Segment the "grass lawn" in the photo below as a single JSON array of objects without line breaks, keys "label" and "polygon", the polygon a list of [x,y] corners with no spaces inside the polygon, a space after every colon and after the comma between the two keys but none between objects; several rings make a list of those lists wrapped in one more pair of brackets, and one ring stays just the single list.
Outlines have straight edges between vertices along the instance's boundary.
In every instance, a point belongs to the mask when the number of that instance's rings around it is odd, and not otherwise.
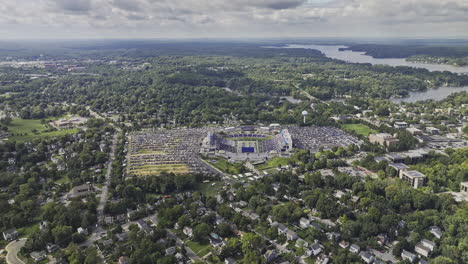
[{"label": "grass lawn", "polygon": [[62,177],[54,183],[58,184],[62,184],[67,183],[71,180],[67,177],[69,176],[64,176]]},{"label": "grass lawn", "polygon": [[189,169],[187,165],[183,164],[166,164],[162,165],[146,165],[137,167],[129,173],[138,176],[158,175],[163,172],[179,174],[189,173]]},{"label": "grass lawn", "polygon": [[[218,182],[212,181],[214,182],[205,183],[201,183],[198,188],[201,193],[208,197],[210,197],[215,196],[218,192],[216,189],[222,186],[222,182]],[[214,183],[214,187],[213,185]]]},{"label": "grass lawn", "polygon": [[39,224],[33,224],[33,225],[26,227],[20,228],[18,229],[19,235],[19,237],[31,237],[33,233],[35,233],[39,231]]},{"label": "grass lawn", "polygon": [[259,170],[275,169],[276,168],[279,166],[282,166],[287,165],[290,159],[288,158],[280,157],[276,157],[274,158],[269,160],[263,164],[258,165],[256,168]]},{"label": "grass lawn", "polygon": [[211,245],[208,244],[204,245],[194,241],[186,240],[185,243],[189,246],[192,251],[200,257],[202,257],[209,253],[212,249]]},{"label": "grass lawn", "polygon": [[342,127],[344,130],[351,131],[355,131],[356,133],[365,137],[372,133],[376,133],[378,132],[374,130],[365,125],[361,124],[346,124],[342,125]]},{"label": "grass lawn", "polygon": [[[47,124],[41,124],[41,120],[35,119],[13,119],[11,123],[8,126],[8,130],[10,134],[9,139],[11,141],[15,141],[19,142],[30,141],[36,138],[53,137],[61,136],[63,135],[77,133],[79,130],[75,128],[73,129],[53,130],[51,126]],[[31,132],[36,129],[36,132]]]},{"label": "grass lawn", "polygon": [[231,163],[226,160],[222,158],[211,158],[213,159],[208,159],[207,162],[211,164],[211,165],[224,172],[230,174],[240,174],[242,170],[243,166],[242,164],[238,163]]}]

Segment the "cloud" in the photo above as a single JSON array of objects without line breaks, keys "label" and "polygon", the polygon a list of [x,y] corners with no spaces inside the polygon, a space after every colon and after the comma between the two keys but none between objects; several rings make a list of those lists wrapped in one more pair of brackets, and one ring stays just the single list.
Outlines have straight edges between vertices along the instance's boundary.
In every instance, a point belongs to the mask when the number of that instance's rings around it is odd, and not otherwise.
[{"label": "cloud", "polygon": [[137,12],[135,11],[141,11],[140,3],[138,1],[132,0],[113,0],[113,4],[117,7],[124,10]]},{"label": "cloud", "polygon": [[[81,36],[86,37],[89,32],[105,37],[120,36],[122,31],[131,29],[134,34],[143,37],[198,37],[234,37],[238,36],[271,37],[296,36],[416,36],[461,36],[468,37],[468,1],[464,0],[291,0],[33,0],[2,0],[0,21],[1,37],[21,36],[26,37],[36,34],[40,37],[47,36]],[[54,34],[42,31],[44,27],[50,28]],[[10,30],[8,26],[15,22],[15,30]]]},{"label": "cloud", "polygon": [[84,13],[85,13],[91,10],[91,1],[89,0],[54,0],[54,1],[59,9],[69,12]]},{"label": "cloud", "polygon": [[307,2],[306,0],[259,0],[257,1],[251,1],[252,5],[259,7],[264,7],[277,10],[295,8]]}]

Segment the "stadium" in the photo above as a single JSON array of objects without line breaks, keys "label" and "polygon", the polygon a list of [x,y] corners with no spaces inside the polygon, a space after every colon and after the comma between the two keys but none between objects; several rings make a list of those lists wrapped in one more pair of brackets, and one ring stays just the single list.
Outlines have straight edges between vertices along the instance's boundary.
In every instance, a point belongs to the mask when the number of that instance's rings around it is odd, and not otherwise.
[{"label": "stadium", "polygon": [[243,127],[241,128],[228,128],[215,132],[208,132],[207,136],[203,139],[201,153],[207,156],[212,157],[219,156],[235,162],[251,161],[252,162],[261,162],[276,156],[289,157],[292,149],[292,138],[287,129],[273,129],[270,127]]}]

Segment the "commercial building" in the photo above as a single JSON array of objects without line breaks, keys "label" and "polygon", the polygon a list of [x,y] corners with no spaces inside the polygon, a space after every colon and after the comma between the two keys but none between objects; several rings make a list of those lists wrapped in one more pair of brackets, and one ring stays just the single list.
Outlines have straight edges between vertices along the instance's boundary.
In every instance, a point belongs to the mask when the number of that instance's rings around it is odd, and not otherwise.
[{"label": "commercial building", "polygon": [[463,192],[468,193],[468,182],[462,182],[461,184],[460,191]]},{"label": "commercial building", "polygon": [[395,137],[390,134],[386,133],[380,133],[376,134],[370,134],[369,137],[369,141],[372,143],[377,143],[383,146],[384,146],[388,147],[399,143],[399,140]]},{"label": "commercial building", "polygon": [[414,188],[418,188],[423,187],[426,181],[426,176],[423,174],[417,171],[407,171],[403,170],[405,171],[401,171],[400,175],[399,175],[401,179],[408,182]]},{"label": "commercial building", "polygon": [[427,127],[426,130],[427,133],[431,135],[438,135],[440,134],[440,130],[434,127]]},{"label": "commercial building", "polygon": [[395,128],[399,129],[403,129],[408,128],[408,123],[404,122],[395,122],[394,125]]},{"label": "commercial building", "polygon": [[418,129],[419,128],[409,127],[411,128],[406,128],[406,129],[410,134],[415,135],[422,135],[422,130]]}]

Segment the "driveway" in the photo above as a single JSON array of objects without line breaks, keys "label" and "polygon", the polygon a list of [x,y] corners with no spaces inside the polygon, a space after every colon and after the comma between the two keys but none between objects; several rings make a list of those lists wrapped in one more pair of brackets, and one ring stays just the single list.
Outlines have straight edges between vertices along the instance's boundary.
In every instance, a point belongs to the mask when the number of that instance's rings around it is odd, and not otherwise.
[{"label": "driveway", "polygon": [[22,238],[20,239],[12,242],[7,245],[5,249],[6,249],[8,253],[7,252],[6,260],[8,264],[26,264],[20,259],[19,259],[17,255],[20,250],[25,244],[27,239],[26,238]]}]

